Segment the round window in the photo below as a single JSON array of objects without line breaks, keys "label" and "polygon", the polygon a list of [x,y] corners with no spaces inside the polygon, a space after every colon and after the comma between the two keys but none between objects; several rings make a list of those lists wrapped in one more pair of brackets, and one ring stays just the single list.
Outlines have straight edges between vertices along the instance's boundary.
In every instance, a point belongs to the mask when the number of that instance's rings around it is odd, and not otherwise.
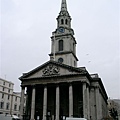
[{"label": "round window", "polygon": [[58,62],[63,63],[63,58],[59,58],[58,61]]}]

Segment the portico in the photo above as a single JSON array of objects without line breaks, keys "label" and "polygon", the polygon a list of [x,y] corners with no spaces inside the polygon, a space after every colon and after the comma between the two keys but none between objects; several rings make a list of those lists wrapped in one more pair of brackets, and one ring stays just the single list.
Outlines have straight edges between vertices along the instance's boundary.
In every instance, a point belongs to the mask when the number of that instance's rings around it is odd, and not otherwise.
[{"label": "portico", "polygon": [[[73,116],[79,117],[88,116],[87,111],[89,111],[87,107],[88,106],[84,106],[83,103],[86,104],[87,101],[82,101],[84,100],[84,96],[86,93],[87,88],[84,87],[87,83],[79,81],[71,80],[70,81],[64,82],[56,82],[54,81],[53,83],[39,84],[37,83],[33,85],[29,85],[21,86],[22,88],[22,100],[24,97],[24,89],[26,88],[29,93],[27,97],[28,98],[27,102],[30,103],[28,107],[26,110],[27,116],[30,116],[30,119],[33,120],[37,118],[39,115],[40,120],[46,120],[50,119],[55,120],[59,120],[63,118],[63,116],[66,117],[75,117]],[[24,114],[22,110],[21,113],[22,116]],[[60,81],[58,77],[56,81]],[[23,107],[23,104],[21,104],[21,107]],[[31,108],[30,111],[28,108]],[[75,92],[78,91],[77,93]]]}]

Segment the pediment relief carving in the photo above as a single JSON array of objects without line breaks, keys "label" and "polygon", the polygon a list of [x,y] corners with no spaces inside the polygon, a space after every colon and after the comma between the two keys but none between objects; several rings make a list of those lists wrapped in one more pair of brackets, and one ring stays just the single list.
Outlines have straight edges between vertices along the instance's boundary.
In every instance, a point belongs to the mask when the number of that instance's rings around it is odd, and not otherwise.
[{"label": "pediment relief carving", "polygon": [[60,67],[56,66],[52,64],[50,64],[45,68],[44,68],[42,72],[43,72],[43,75],[41,76],[48,76],[55,75],[59,75],[60,73]]}]

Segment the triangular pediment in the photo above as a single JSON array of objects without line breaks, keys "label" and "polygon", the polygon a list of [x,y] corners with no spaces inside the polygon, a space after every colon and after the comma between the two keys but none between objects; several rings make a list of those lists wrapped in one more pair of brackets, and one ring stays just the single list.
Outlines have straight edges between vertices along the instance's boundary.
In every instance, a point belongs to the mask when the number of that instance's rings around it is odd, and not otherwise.
[{"label": "triangular pediment", "polygon": [[82,74],[86,72],[87,71],[80,68],[77,68],[63,64],[61,64],[58,62],[53,61],[49,61],[45,63],[29,72],[24,74],[19,78],[20,80],[27,79],[35,78],[48,77],[56,76],[69,75]]}]

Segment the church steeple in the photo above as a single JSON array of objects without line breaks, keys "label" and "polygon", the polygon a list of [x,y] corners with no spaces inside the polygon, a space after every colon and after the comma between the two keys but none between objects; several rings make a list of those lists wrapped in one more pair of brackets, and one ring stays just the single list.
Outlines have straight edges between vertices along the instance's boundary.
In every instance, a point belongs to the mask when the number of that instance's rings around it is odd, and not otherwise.
[{"label": "church steeple", "polygon": [[71,18],[69,14],[67,9],[67,5],[66,0],[62,0],[60,13],[59,14],[57,18],[57,20],[58,24],[57,22],[58,25],[56,26],[61,27],[59,26],[64,27],[71,28]]},{"label": "church steeple", "polygon": [[53,33],[52,38],[51,36],[52,45],[51,54],[48,55],[50,55],[50,59],[53,60],[75,67],[77,66],[77,62],[78,60],[76,56],[76,44],[77,44],[75,39],[74,36],[74,31],[71,27],[71,20],[72,20],[69,14],[67,9],[67,5],[66,0],[62,0],[60,13],[59,14],[57,18],[57,28]]},{"label": "church steeple", "polygon": [[61,11],[67,11],[67,7],[66,0],[62,0],[61,9]]}]

